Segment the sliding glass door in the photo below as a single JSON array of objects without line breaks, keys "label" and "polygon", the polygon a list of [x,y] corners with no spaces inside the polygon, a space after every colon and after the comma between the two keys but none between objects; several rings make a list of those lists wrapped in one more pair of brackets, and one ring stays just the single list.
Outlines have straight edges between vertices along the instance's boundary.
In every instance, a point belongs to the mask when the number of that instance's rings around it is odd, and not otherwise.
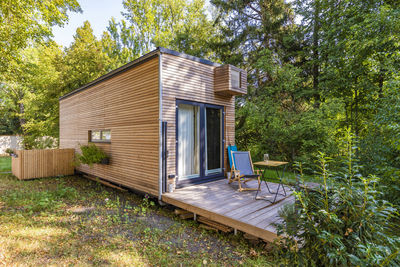
[{"label": "sliding glass door", "polygon": [[206,175],[218,173],[222,173],[222,119],[221,121],[222,114],[222,110],[218,108],[205,107],[205,133],[206,162]]},{"label": "sliding glass door", "polygon": [[186,179],[190,178],[199,177],[200,173],[200,144],[199,140],[200,134],[200,129],[199,125],[200,121],[200,117],[199,106],[190,105],[184,104],[179,104],[178,125],[178,159],[179,163],[178,165],[179,169],[178,172],[181,179]]},{"label": "sliding glass door", "polygon": [[177,115],[176,119],[177,131],[176,138],[177,150],[177,170],[178,180],[188,182],[199,181],[223,175],[223,147],[224,142],[223,137],[223,107],[219,106],[181,100],[177,100]]}]

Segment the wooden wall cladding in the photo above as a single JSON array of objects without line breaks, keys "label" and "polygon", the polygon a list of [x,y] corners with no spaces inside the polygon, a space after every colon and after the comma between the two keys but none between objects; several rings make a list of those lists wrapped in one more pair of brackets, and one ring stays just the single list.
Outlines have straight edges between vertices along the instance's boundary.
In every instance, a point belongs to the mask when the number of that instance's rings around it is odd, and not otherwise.
[{"label": "wooden wall cladding", "polygon": [[12,174],[21,180],[37,178],[50,177],[64,175],[74,175],[74,149],[42,149],[40,150],[17,150],[16,153],[17,157],[12,157]]},{"label": "wooden wall cladding", "polygon": [[78,170],[127,187],[132,188],[156,196],[158,195],[159,165],[159,75],[158,56],[145,61],[128,70],[76,94],[70,96],[60,101],[60,148],[73,148],[79,152],[79,144],[88,144],[88,130],[105,129],[111,129],[111,143],[95,143],[100,147],[110,156],[110,165],[95,164],[92,168],[84,165],[77,168]]},{"label": "wooden wall cladding", "polygon": [[[246,71],[231,65],[223,65],[214,69],[214,80],[215,78],[214,86],[214,90],[216,94],[225,95],[225,96],[240,95],[247,93],[247,75]],[[240,74],[240,88],[236,88],[232,87],[231,82],[231,74],[232,70],[238,71]]]},{"label": "wooden wall cladding", "polygon": [[[163,54],[162,61],[162,71],[163,93],[162,103],[163,111],[163,121],[168,121],[167,138],[167,148],[169,152],[169,156],[167,160],[167,175],[176,174],[176,145],[175,140],[176,122],[176,100],[179,99],[219,105],[224,106],[225,116],[224,124],[225,142],[226,146],[235,143],[235,98],[230,95],[217,95],[214,91],[214,71],[215,67],[197,62],[177,56],[167,54]],[[224,167],[228,170],[227,151],[225,146]]]}]

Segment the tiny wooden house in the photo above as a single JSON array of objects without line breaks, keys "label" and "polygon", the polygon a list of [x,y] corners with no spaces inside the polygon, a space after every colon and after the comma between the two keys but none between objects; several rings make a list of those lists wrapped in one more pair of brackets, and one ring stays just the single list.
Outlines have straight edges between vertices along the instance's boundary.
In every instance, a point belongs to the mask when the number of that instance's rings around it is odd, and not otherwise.
[{"label": "tiny wooden house", "polygon": [[102,178],[102,179],[159,197],[167,190],[168,178],[176,177],[176,186],[181,187],[224,177],[228,165],[226,147],[235,143],[235,95],[245,94],[247,90],[246,71],[230,65],[223,65],[163,48],[157,49],[67,94],[60,98],[60,148],[73,148],[79,151],[79,145],[93,142],[104,150],[110,157],[110,163],[106,165],[97,164],[90,168],[84,165],[77,167],[79,171]]}]

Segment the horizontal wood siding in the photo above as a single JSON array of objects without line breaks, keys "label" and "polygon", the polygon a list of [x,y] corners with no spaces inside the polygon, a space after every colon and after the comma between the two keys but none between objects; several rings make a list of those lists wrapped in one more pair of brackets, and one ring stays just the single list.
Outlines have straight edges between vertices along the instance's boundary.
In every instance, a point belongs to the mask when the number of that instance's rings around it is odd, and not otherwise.
[{"label": "horizontal wood siding", "polygon": [[[175,141],[176,133],[176,99],[180,99],[224,106],[225,116],[224,124],[225,141],[226,147],[229,143],[234,144],[235,140],[235,99],[231,96],[216,95],[214,91],[214,66],[204,64],[187,59],[167,54],[163,54],[162,60],[163,104],[163,121],[168,121],[167,138],[167,147],[169,154],[167,161],[167,175],[176,174],[176,145]],[[225,168],[228,166],[227,161],[227,153],[225,148]]]},{"label": "horizontal wood siding", "polygon": [[12,172],[18,179],[28,179],[66,175],[70,175],[74,174],[74,149],[43,149],[41,150],[17,150],[16,153],[17,157],[12,157]]},{"label": "horizontal wood siding", "polygon": [[159,157],[159,76],[158,57],[146,61],[122,73],[60,101],[60,148],[74,148],[79,152],[79,144],[88,144],[88,130],[105,129],[111,129],[111,143],[95,143],[100,147],[110,156],[110,165],[95,165],[91,168],[85,165],[79,166],[78,170],[130,188],[154,195],[158,195]]},{"label": "horizontal wood siding", "polygon": [[[223,65],[215,68],[214,73],[214,77],[215,81],[214,86],[214,91],[218,94],[229,96],[230,95],[241,95],[247,93],[247,72],[234,66],[230,65]],[[232,70],[238,71],[240,74],[240,88],[233,88],[231,84],[231,74]]]}]

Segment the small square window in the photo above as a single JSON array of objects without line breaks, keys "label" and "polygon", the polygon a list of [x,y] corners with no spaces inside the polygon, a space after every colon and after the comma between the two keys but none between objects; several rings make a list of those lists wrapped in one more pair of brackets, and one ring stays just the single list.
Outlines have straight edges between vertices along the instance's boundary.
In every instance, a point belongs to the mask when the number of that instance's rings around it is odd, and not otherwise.
[{"label": "small square window", "polygon": [[242,87],[240,85],[241,80],[240,77],[240,72],[235,70],[231,70],[231,84],[232,88],[238,88]]}]

